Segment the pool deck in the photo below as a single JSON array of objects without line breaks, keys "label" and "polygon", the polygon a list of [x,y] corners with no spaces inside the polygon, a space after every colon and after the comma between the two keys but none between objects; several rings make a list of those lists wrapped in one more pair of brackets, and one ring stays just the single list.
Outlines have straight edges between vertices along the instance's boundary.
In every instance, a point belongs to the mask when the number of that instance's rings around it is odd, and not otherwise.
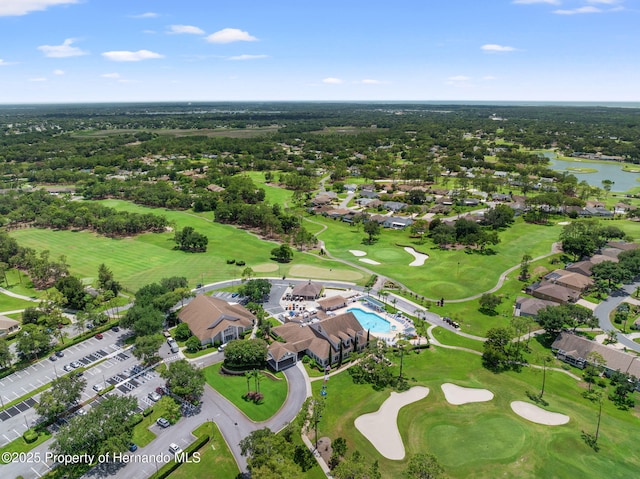
[{"label": "pool deck", "polygon": [[[288,305],[293,303],[297,305],[297,309],[291,319],[309,321],[315,318],[322,320],[329,317],[347,313],[349,309],[358,308],[365,312],[375,314],[389,322],[391,331],[388,333],[382,333],[371,331],[372,335],[383,340],[388,344],[394,344],[397,339],[398,334],[403,332],[408,328],[414,328],[412,322],[399,311],[398,315],[377,311],[364,301],[358,301],[355,299],[363,297],[361,292],[354,290],[336,290],[328,289],[324,291],[326,297],[340,295],[351,299],[346,306],[329,312],[325,312],[320,309],[316,301],[302,301],[296,302],[280,300],[281,306],[286,310]],[[316,314],[304,316],[311,310],[316,310]],[[289,314],[289,310],[284,314]]]}]

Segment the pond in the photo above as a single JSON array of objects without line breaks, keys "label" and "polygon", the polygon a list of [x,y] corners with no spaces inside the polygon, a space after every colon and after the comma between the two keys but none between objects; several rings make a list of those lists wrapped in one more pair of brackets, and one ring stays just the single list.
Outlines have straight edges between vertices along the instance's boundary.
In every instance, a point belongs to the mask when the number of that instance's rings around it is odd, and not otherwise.
[{"label": "pond", "polygon": [[[602,188],[602,180],[610,180],[614,182],[612,186],[612,191],[619,192],[625,192],[640,185],[637,179],[640,178],[640,173],[634,173],[623,171],[622,168],[624,164],[615,162],[590,162],[568,161],[558,160],[556,154],[552,152],[545,152],[544,156],[550,160],[550,169],[557,171],[565,171],[575,175],[579,182],[584,180],[590,185]],[[580,167],[592,169],[598,171],[589,173],[582,173],[571,170]]]}]

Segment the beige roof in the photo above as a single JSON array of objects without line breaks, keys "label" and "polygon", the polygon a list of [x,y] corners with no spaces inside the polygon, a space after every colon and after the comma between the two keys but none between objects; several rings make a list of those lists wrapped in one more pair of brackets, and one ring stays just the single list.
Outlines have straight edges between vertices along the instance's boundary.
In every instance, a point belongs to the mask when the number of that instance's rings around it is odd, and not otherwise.
[{"label": "beige roof", "polygon": [[17,321],[12,319],[5,316],[0,315],[0,330],[8,330],[17,326],[19,326],[20,323]]},{"label": "beige roof", "polygon": [[548,306],[558,306],[555,302],[538,298],[522,297],[518,297],[516,300],[516,304],[519,308],[521,314],[536,316],[538,311]]},{"label": "beige roof", "polygon": [[608,247],[614,248],[627,251],[627,250],[631,250],[636,249],[640,246],[636,243],[620,241],[609,241],[607,244]]},{"label": "beige roof", "polygon": [[551,282],[569,287],[569,288],[581,291],[594,284],[594,280],[580,273],[559,269],[557,269],[545,275],[545,279]]},{"label": "beige roof", "polygon": [[588,261],[580,261],[569,265],[565,268],[567,271],[571,271],[586,275],[591,277],[591,270],[593,263],[587,260]]},{"label": "beige roof", "polygon": [[186,306],[179,311],[178,316],[181,321],[187,324],[194,335],[202,341],[212,338],[230,326],[246,328],[251,327],[256,319],[254,315],[241,305],[228,303],[218,298],[204,295],[199,295]]},{"label": "beige roof", "polygon": [[319,322],[306,325],[292,322],[273,328],[272,332],[286,341],[284,345],[287,350],[297,353],[308,350],[320,358],[327,358],[332,347],[335,352],[339,347],[339,340],[354,338],[357,334],[361,345],[366,333],[360,324],[352,313],[346,313],[328,318]]},{"label": "beige roof", "polygon": [[590,259],[591,263],[596,264],[602,263],[602,262],[606,261],[619,262],[618,258],[613,256],[608,256],[600,254],[596,254],[598,255],[593,255]]},{"label": "beige roof", "polygon": [[577,300],[579,297],[579,293],[576,291],[561,285],[550,283],[541,283],[540,286],[533,290],[532,295],[543,295],[554,299],[562,302],[566,302],[572,300]]},{"label": "beige roof", "polygon": [[310,282],[304,283],[300,283],[296,285],[293,289],[291,294],[295,296],[314,297],[318,297],[324,287],[320,284],[309,281]]},{"label": "beige roof", "polygon": [[575,358],[581,358],[585,359],[590,352],[595,351],[602,355],[606,362],[606,368],[615,371],[619,370],[624,373],[631,374],[640,378],[640,357],[611,348],[577,335],[565,332],[561,332],[552,345],[552,349],[562,350],[569,354]]},{"label": "beige roof", "polygon": [[342,305],[346,304],[347,300],[341,295],[337,295],[323,299],[317,301],[318,305],[323,309],[328,309],[338,307]]}]

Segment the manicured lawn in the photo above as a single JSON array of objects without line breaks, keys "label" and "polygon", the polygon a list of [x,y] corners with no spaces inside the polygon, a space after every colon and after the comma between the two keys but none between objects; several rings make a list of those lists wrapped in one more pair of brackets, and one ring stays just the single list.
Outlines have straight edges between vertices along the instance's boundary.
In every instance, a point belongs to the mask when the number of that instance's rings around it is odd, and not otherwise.
[{"label": "manicured lawn", "polygon": [[208,252],[199,254],[190,253],[174,250],[173,233],[145,234],[129,238],[111,239],[85,231],[77,232],[30,228],[11,232],[12,236],[23,246],[41,250],[48,249],[54,259],[64,253],[72,272],[89,283],[96,278],[99,265],[104,262],[114,273],[114,277],[128,289],[134,291],[145,285],[169,276],[185,276],[192,286],[202,282],[208,283],[240,277],[243,267],[226,263],[227,259],[243,260],[260,275],[308,278],[349,279],[362,282],[367,281],[363,273],[343,264],[307,254],[296,252],[291,263],[279,264],[270,259],[274,243],[262,240],[247,232],[228,225],[214,223],[197,215],[186,212],[148,208],[118,200],[106,200],[102,204],[123,210],[164,215],[180,229],[190,225],[209,238]]},{"label": "manicured lawn", "polygon": [[240,472],[235,460],[215,423],[207,422],[198,427],[193,433],[197,438],[203,434],[209,434],[210,438],[209,442],[202,447],[199,451],[200,459],[199,463],[192,462],[184,463],[167,477],[174,479],[208,479],[214,477],[217,479],[235,479]]},{"label": "manicured lawn", "polygon": [[[544,400],[548,401],[547,410],[570,415],[570,422],[566,425],[553,427],[534,424],[514,414],[509,405],[514,400],[529,401],[525,391],[539,392],[542,381],[542,371],[525,367],[520,373],[513,372],[494,374],[481,367],[481,358],[470,353],[433,347],[418,354],[405,355],[404,370],[411,384],[430,387],[430,394],[424,399],[402,408],[397,419],[408,457],[401,461],[390,461],[381,456],[354,426],[354,420],[362,414],[376,411],[391,391],[376,391],[369,385],[354,385],[347,371],[335,376],[328,382],[325,412],[319,427],[319,433],[334,438],[341,436],[347,440],[349,451],[358,450],[370,461],[379,460],[383,478],[400,478],[411,454],[434,453],[450,478],[479,478],[516,477],[520,478],[629,477],[635,476],[640,460],[635,453],[637,429],[640,425],[637,411],[620,411],[608,400],[604,401],[599,443],[601,452],[596,453],[582,441],[581,432],[595,433],[598,406],[581,397],[584,385],[560,372],[547,370]],[[447,403],[439,386],[447,381],[464,387],[487,388],[495,394],[493,401],[456,406]],[[314,393],[318,395],[321,384],[317,381],[313,386]]]},{"label": "manicured lawn", "polygon": [[147,416],[143,418],[142,422],[141,422],[134,427],[132,441],[140,447],[143,447],[150,443],[157,435],[148,429],[148,428],[154,424],[159,417],[166,416],[165,413],[166,410],[159,406],[157,402],[153,407],[153,412]]},{"label": "manicured lawn", "polygon": [[[0,448],[0,455],[3,453],[22,453],[27,452],[31,450],[42,443],[51,438],[51,434],[48,430],[44,429],[39,432],[39,436],[35,441],[31,443],[27,443],[22,436]],[[6,464],[8,463],[0,459],[0,464]]]},{"label": "manicured lawn", "polygon": [[[496,254],[467,253],[463,250],[441,250],[428,241],[421,245],[416,244],[415,240],[409,237],[409,230],[384,230],[372,246],[363,242],[366,236],[364,232],[341,221],[336,221],[315,215],[311,220],[328,226],[328,229],[319,235],[334,256],[363,266],[398,281],[419,294],[436,299],[443,297],[450,299],[463,298],[486,291],[496,285],[500,274],[509,268],[520,263],[523,254],[527,253],[534,257],[549,253],[553,242],[557,241],[561,230],[560,226],[541,226],[526,224],[519,218],[513,227],[499,233],[501,243],[494,247]],[[409,263],[413,261],[413,257],[403,250],[403,246],[413,246],[419,251],[430,255],[423,266],[409,267]],[[348,250],[360,250],[367,253],[366,258],[379,262],[381,265],[371,265],[362,262]]]},{"label": "manicured lawn", "polygon": [[[286,399],[288,388],[288,384],[282,373],[276,373],[277,380],[272,379],[267,375],[263,375],[260,384],[260,392],[264,395],[264,399],[259,405],[251,401],[246,401],[243,397],[247,392],[247,380],[245,376],[227,376],[219,374],[221,364],[216,364],[211,366],[204,368],[205,376],[207,383],[231,402],[239,409],[250,419],[257,422],[263,421],[273,416],[280,408]],[[251,390],[255,390],[253,379],[250,385]]]},{"label": "manicured lawn", "polygon": [[463,347],[481,352],[483,348],[483,342],[465,337],[443,328],[437,327],[432,330],[432,332],[435,338],[444,345]]},{"label": "manicured lawn", "polygon": [[37,307],[39,303],[27,301],[0,293],[0,312],[5,311],[13,311],[25,309],[29,307]]}]

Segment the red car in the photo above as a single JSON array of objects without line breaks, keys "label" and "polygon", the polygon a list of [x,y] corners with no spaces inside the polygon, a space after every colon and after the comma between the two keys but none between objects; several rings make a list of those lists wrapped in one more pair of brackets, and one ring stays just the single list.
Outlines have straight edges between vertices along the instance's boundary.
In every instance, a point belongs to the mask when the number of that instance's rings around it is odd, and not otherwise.
[{"label": "red car", "polygon": [[101,333],[97,333],[95,336],[95,338],[99,339],[103,339],[103,335]]}]

